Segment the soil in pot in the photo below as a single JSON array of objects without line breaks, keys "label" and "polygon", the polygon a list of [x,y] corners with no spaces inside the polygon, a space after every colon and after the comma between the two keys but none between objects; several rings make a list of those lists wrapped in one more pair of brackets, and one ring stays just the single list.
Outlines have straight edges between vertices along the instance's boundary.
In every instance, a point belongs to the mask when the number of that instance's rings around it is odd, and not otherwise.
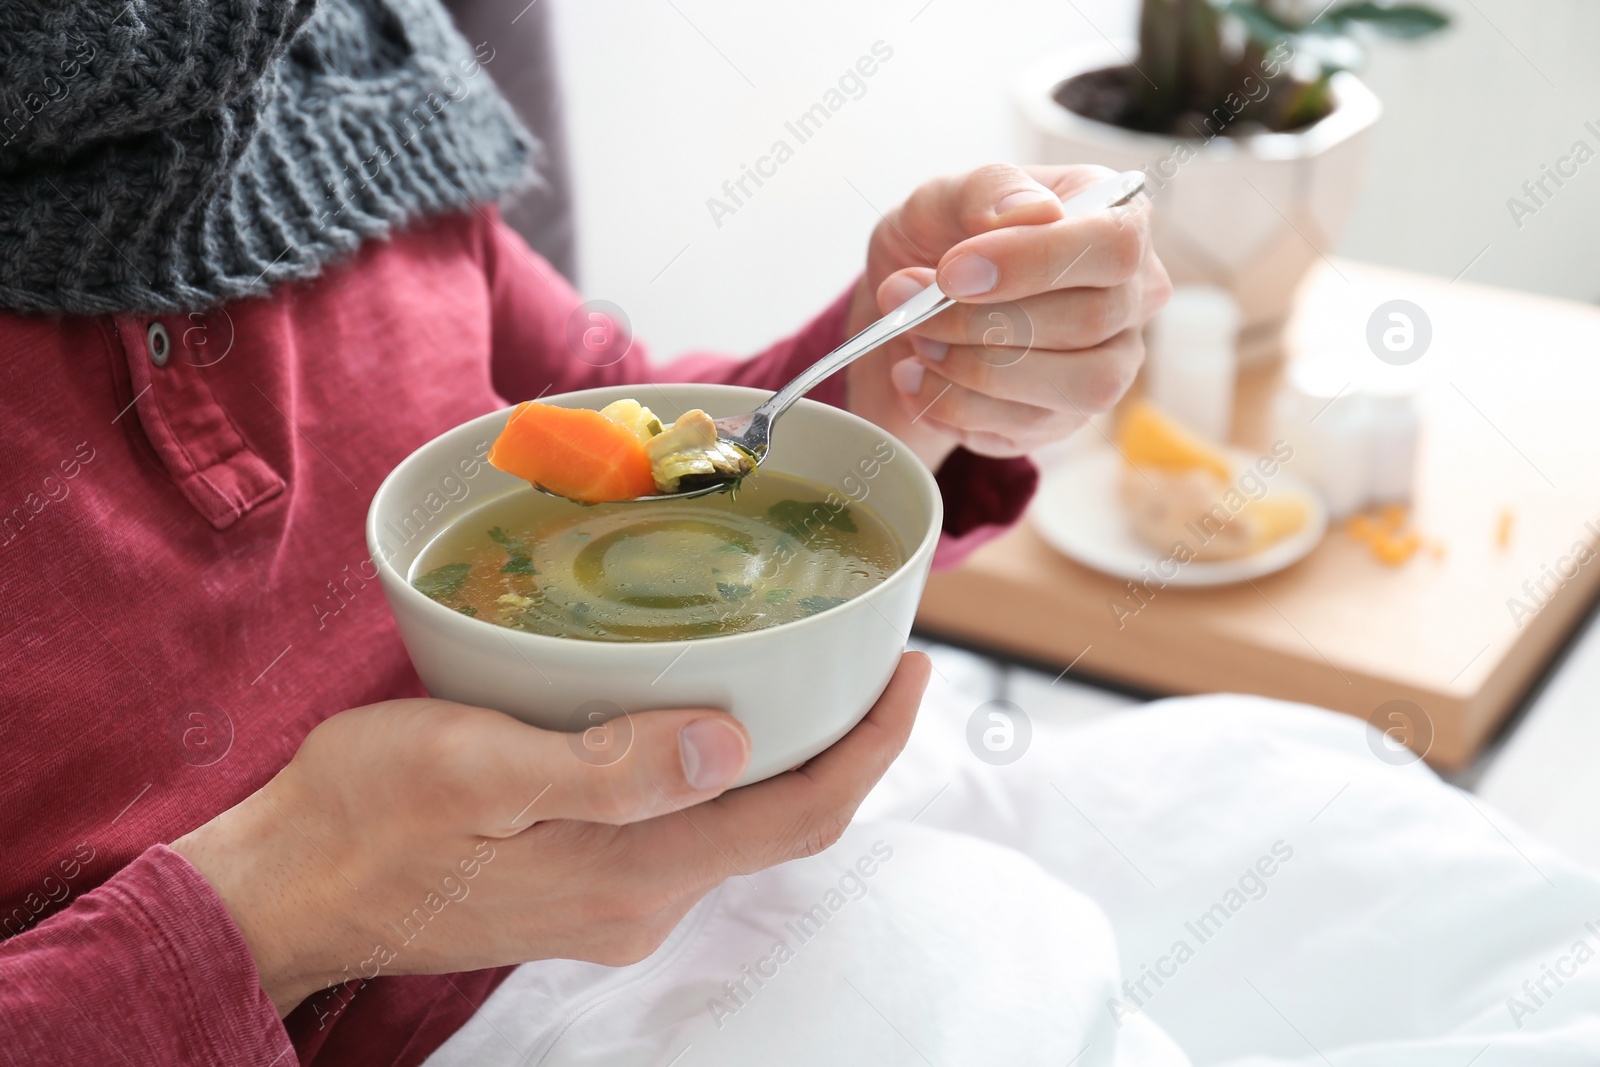
[{"label": "soil in pot", "polygon": [[1333,109],[1324,84],[1303,82],[1281,75],[1272,78],[1264,73],[1242,75],[1238,90],[1194,98],[1215,100],[1210,112],[1178,106],[1171,94],[1154,92],[1135,66],[1119,65],[1080,73],[1061,82],[1051,94],[1058,105],[1084,118],[1138,132],[1208,140],[1220,135],[1235,137],[1267,132],[1297,132],[1321,120]]}]

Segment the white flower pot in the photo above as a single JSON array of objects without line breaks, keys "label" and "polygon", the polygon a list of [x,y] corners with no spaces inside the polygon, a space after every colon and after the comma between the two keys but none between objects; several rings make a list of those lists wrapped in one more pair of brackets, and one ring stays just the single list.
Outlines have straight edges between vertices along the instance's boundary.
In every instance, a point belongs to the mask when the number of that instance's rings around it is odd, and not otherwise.
[{"label": "white flower pot", "polygon": [[1150,179],[1147,187],[1156,206],[1153,228],[1156,248],[1176,283],[1214,284],[1232,291],[1241,306],[1240,354],[1243,365],[1260,365],[1281,357],[1281,333],[1298,286],[1314,262],[1331,251],[1352,210],[1365,170],[1371,132],[1382,110],[1376,97],[1355,75],[1338,74],[1331,85],[1336,108],[1325,118],[1298,132],[1188,139],[1133,131],[1083,117],[1057,104],[1053,94],[1062,82],[1080,73],[1124,64],[1138,49],[1101,44],[1058,55],[1029,69],[1016,83],[1014,100],[1019,118],[1019,150],[1025,163],[1099,163],[1119,170],[1142,169]]}]

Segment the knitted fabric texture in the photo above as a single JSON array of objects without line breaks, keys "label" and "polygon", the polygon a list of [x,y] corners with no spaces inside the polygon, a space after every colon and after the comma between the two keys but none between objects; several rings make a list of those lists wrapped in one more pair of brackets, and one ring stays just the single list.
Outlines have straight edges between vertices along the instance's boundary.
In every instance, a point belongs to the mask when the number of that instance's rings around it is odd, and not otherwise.
[{"label": "knitted fabric texture", "polygon": [[270,291],[277,283],[316,276],[328,262],[415,219],[497,199],[527,181],[535,144],[497,93],[484,66],[494,59],[490,45],[469,46],[433,0],[178,0],[5,0],[0,5],[0,307],[78,313],[191,310]]}]

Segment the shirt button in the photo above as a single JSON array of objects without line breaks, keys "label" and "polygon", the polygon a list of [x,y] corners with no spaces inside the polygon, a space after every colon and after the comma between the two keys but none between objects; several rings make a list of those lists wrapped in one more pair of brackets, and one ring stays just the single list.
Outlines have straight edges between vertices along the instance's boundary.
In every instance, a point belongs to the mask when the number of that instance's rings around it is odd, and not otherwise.
[{"label": "shirt button", "polygon": [[170,353],[170,344],[167,330],[161,322],[155,321],[150,323],[147,332],[147,345],[151,361],[158,367],[163,367],[167,364]]}]

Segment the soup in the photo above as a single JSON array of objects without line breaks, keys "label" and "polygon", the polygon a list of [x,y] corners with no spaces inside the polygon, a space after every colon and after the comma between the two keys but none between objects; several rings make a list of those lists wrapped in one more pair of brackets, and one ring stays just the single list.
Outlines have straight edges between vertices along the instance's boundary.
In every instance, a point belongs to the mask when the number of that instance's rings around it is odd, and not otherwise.
[{"label": "soup", "polygon": [[526,488],[486,502],[450,524],[421,551],[409,577],[414,588],[449,608],[484,621],[543,635],[607,641],[671,641],[757,630],[801,619],[846,602],[884,580],[903,563],[903,552],[893,531],[863,504],[841,502],[813,483],[782,474],[762,473],[736,493],[660,503],[581,506]]}]

